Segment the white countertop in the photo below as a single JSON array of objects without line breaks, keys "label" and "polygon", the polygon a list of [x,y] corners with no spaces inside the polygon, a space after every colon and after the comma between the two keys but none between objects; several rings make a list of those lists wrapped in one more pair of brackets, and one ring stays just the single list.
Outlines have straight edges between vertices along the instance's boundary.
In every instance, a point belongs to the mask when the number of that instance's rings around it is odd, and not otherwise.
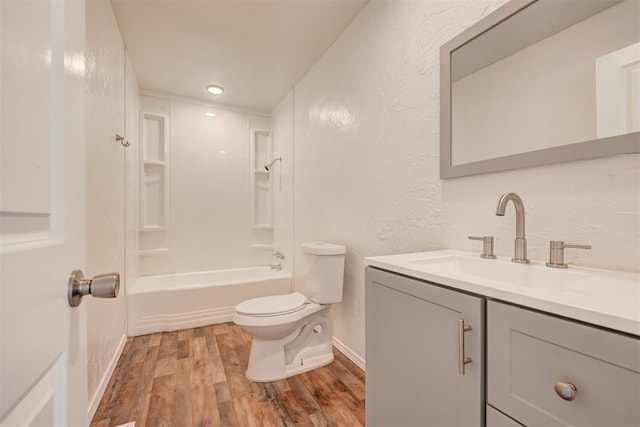
[{"label": "white countertop", "polygon": [[369,257],[365,258],[365,264],[370,266],[477,294],[600,326],[640,336],[640,273],[633,273],[583,268],[570,266],[566,269],[547,268],[544,262],[533,261],[529,264],[517,264],[504,257],[493,260],[480,258],[477,254],[451,250]]}]

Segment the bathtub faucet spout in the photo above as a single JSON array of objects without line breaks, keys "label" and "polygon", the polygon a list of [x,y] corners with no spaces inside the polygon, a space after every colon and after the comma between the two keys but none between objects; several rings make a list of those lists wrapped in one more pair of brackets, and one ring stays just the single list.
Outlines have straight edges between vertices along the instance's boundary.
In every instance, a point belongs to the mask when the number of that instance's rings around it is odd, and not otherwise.
[{"label": "bathtub faucet spout", "polygon": [[274,264],[270,266],[271,270],[279,270],[279,272],[282,268],[282,265],[280,264]]}]

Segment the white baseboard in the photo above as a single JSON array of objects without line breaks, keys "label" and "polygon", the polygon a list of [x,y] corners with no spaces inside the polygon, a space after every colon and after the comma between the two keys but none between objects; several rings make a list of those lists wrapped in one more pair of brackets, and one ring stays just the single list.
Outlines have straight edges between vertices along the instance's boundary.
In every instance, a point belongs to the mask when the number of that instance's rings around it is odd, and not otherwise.
[{"label": "white baseboard", "polygon": [[127,336],[123,335],[106,369],[99,383],[98,389],[93,397],[89,399],[88,417],[90,423],[96,412],[101,399],[103,396],[110,379],[114,372],[127,340]]},{"label": "white baseboard", "polygon": [[363,358],[352,350],[342,342],[334,336],[332,339],[334,347],[335,347],[357,366],[364,371],[366,371],[365,367],[366,363],[364,358]]}]

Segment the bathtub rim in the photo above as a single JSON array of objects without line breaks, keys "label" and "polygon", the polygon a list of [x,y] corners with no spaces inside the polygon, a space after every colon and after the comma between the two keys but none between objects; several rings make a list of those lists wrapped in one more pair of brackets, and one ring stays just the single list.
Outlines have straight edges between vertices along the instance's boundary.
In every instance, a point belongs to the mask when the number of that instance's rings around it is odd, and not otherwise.
[{"label": "bathtub rim", "polygon": [[[271,270],[269,266],[260,266],[256,267],[242,267],[230,269],[189,272],[171,273],[155,275],[141,276],[132,281],[131,285],[127,287],[126,294],[131,295],[158,292],[170,292],[200,289],[208,287],[218,287],[240,285],[249,282],[262,282],[277,279],[293,279],[292,275],[285,271]],[[185,284],[178,281],[171,283],[175,279],[199,275],[211,274],[212,276],[229,272],[238,272],[240,271],[252,272],[250,271],[269,272],[269,276],[265,275],[245,276],[247,277],[222,280],[209,280],[203,278],[197,282]],[[149,289],[146,288],[153,285],[149,283],[155,280],[168,280],[163,285]]]}]

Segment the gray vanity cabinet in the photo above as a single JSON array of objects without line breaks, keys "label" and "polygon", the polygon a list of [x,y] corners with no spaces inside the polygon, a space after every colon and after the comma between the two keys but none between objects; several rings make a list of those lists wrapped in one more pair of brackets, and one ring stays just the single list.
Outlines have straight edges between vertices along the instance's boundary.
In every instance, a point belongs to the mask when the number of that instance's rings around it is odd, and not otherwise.
[{"label": "gray vanity cabinet", "polygon": [[[549,426],[564,425],[587,426],[640,426],[640,342],[638,338],[494,301],[488,301],[487,309],[487,403],[525,426]],[[491,412],[496,417],[488,417],[492,408],[488,407],[487,426],[510,425],[497,413]]]},{"label": "gray vanity cabinet", "polygon": [[[366,418],[368,426],[478,426],[484,424],[483,373],[483,340],[485,299],[367,266],[365,273],[366,289],[366,352],[367,358],[366,381]],[[468,363],[462,364],[466,357]]]}]

